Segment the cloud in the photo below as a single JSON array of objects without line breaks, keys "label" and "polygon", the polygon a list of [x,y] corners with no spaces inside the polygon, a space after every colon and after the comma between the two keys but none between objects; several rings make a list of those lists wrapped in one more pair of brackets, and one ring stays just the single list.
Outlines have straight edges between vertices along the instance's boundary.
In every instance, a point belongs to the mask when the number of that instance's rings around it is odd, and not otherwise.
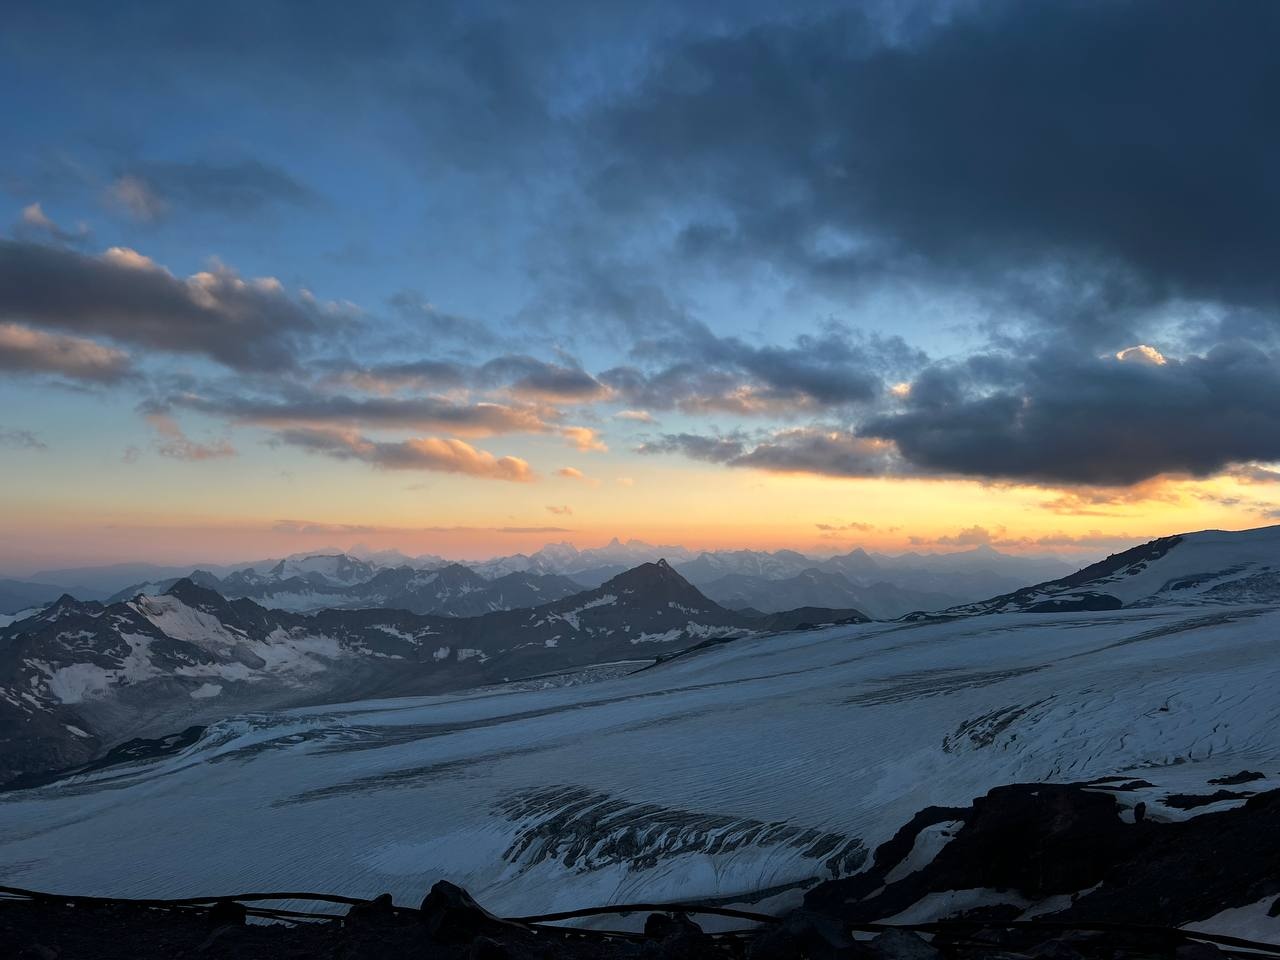
[{"label": "cloud", "polygon": [[1243,464],[1227,471],[1228,475],[1238,482],[1248,484],[1259,484],[1280,483],[1280,472],[1258,464]]},{"label": "cloud", "polygon": [[803,412],[867,404],[882,394],[884,373],[914,370],[925,362],[924,355],[910,348],[899,338],[857,337],[832,325],[820,336],[797,336],[792,346],[754,346],[734,337],[720,337],[699,323],[687,323],[676,333],[638,343],[631,353],[651,369],[623,365],[606,371],[598,378],[629,404],[657,409],[677,409],[692,414],[725,413],[744,416],[787,416]]},{"label": "cloud", "polygon": [[613,418],[637,423],[652,424],[657,423],[652,414],[645,410],[623,410],[614,414]]},{"label": "cloud", "polygon": [[476,366],[450,360],[430,359],[358,366],[345,362],[326,363],[334,371],[327,377],[330,382],[347,384],[368,392],[386,394],[406,390],[439,390],[443,388],[473,388],[499,391],[523,404],[585,403],[606,398],[610,390],[579,367],[549,363],[527,356],[503,355]]},{"label": "cloud", "polygon": [[598,487],[602,481],[598,479],[587,475],[577,468],[569,466],[565,466],[554,471],[555,476],[565,479],[581,483],[591,487]]},{"label": "cloud", "polygon": [[903,464],[892,445],[879,440],[858,437],[846,431],[811,427],[777,431],[759,440],[752,440],[742,433],[714,436],[685,433],[664,435],[637,448],[640,454],[679,453],[696,460],[779,473],[797,473],[844,477],[868,477],[911,472],[909,465]]},{"label": "cloud", "polygon": [[147,181],[140,177],[126,174],[115,178],[106,191],[106,196],[109,203],[122,210],[134,219],[143,222],[152,222],[162,219],[168,212],[169,204],[155,192]]},{"label": "cloud", "polygon": [[693,459],[716,463],[729,463],[743,455],[746,443],[742,435],[720,436],[710,436],[688,433],[665,434],[656,439],[644,442],[638,447],[636,452],[645,455],[678,453]]},{"label": "cloud", "polygon": [[277,442],[342,460],[357,460],[385,470],[419,470],[459,474],[515,482],[530,482],[536,478],[527,462],[517,457],[505,456],[500,458],[455,438],[416,438],[395,442],[373,441],[352,430],[294,428],[280,431],[273,436]]},{"label": "cloud", "polygon": [[579,426],[569,426],[561,428],[560,432],[576,449],[586,452],[606,452],[609,448],[600,438],[596,429]]},{"label": "cloud", "polygon": [[511,393],[520,398],[562,403],[581,403],[605,398],[609,392],[607,387],[580,368],[550,363],[521,355],[508,355],[492,359],[479,368],[478,377],[483,383],[504,385]]},{"label": "cloud", "polygon": [[439,397],[373,397],[363,398],[315,393],[304,389],[293,389],[283,398],[250,397],[234,394],[220,395],[176,394],[168,398],[169,403],[245,423],[277,428],[296,427],[320,428],[347,427],[405,428],[428,431],[442,431],[462,436],[479,437],[501,434],[547,432],[552,428],[543,418],[546,411],[529,407],[483,402],[459,402]]},{"label": "cloud", "polygon": [[780,432],[731,461],[731,465],[784,473],[803,473],[841,477],[861,477],[906,474],[911,472],[900,460],[893,445],[876,440],[854,436],[845,431],[802,428]]},{"label": "cloud", "polygon": [[273,278],[245,280],[224,266],[179,279],[136,251],[114,247],[101,256],[89,256],[63,248],[0,239],[0,321],[12,321],[84,335],[104,336],[118,341],[164,351],[201,354],[235,369],[277,371],[295,366],[305,340],[330,325],[316,304],[289,298]]},{"label": "cloud", "polygon": [[158,435],[155,448],[160,455],[174,459],[197,462],[236,456],[237,452],[227,440],[219,440],[209,444],[203,444],[192,441],[183,431],[177,422],[169,416],[161,413],[145,414],[145,418]]},{"label": "cloud", "polygon": [[1140,344],[1117,351],[1115,358],[1122,362],[1146,363],[1159,366],[1167,363],[1166,358],[1154,347],[1144,344]]},{"label": "cloud", "polygon": [[634,486],[635,480],[630,477],[619,477],[615,479],[615,483],[619,486],[628,488]]},{"label": "cloud", "polygon": [[975,525],[961,530],[954,535],[940,537],[933,541],[941,545],[956,546],[967,546],[990,545],[998,538],[987,529],[979,525]]},{"label": "cloud", "polygon": [[870,532],[876,529],[875,525],[868,523],[855,521],[841,524],[837,524],[819,523],[815,524],[818,530],[831,533],[845,531],[859,532],[861,533]]},{"label": "cloud", "polygon": [[[1175,295],[1237,303],[1280,303],[1280,281],[1273,266],[1280,251],[1280,202],[1268,163],[1237,160],[1280,155],[1280,135],[1268,112],[1280,90],[1269,41],[1280,27],[1280,11],[1268,3],[1235,4],[1227,15],[1190,0],[1137,0],[1127,3],[951,4],[944,15],[903,18],[890,36],[864,7],[826,17],[724,27],[713,35],[681,35],[658,50],[622,96],[598,104],[587,126],[601,159],[591,193],[603,216],[632,224],[648,213],[656,222],[685,215],[678,253],[687,259],[748,261],[818,284],[928,275],[956,284],[1001,284],[1046,268],[1110,280],[1105,299],[1159,302]],[[1103,329],[1098,317],[1068,319],[1081,287],[1067,280],[1052,295],[1062,321]],[[1135,135],[1135,110],[1144,117]]]},{"label": "cloud", "polygon": [[461,365],[450,361],[424,359],[415,361],[359,366],[334,364],[335,370],[325,378],[327,383],[346,384],[364,392],[387,395],[406,390],[423,391],[436,391],[464,386],[470,372]]},{"label": "cloud", "polygon": [[1135,363],[1054,349],[1028,356],[977,355],[962,363],[931,367],[915,382],[904,412],[873,417],[861,425],[859,435],[895,442],[903,458],[920,470],[1055,485],[1126,486],[1164,475],[1209,476],[1237,464],[1280,460],[1280,364],[1276,356],[1244,343],[1218,345],[1203,356]]},{"label": "cloud", "polygon": [[557,515],[572,515],[573,511],[571,507],[567,505],[547,505],[546,508],[548,512]]},{"label": "cloud", "polygon": [[1176,504],[1181,503],[1181,497],[1175,486],[1161,479],[1153,479],[1125,487],[1076,486],[1059,491],[1056,496],[1042,504],[1043,509],[1063,515],[1090,516],[1111,516],[1119,513],[1134,512],[1132,508],[1153,503]]},{"label": "cloud", "polygon": [[316,202],[315,194],[279,167],[253,160],[222,163],[199,160],[186,162],[134,164],[129,171],[118,176],[108,189],[108,199],[135,219],[146,222],[162,219],[175,207],[234,215],[251,214],[272,206],[308,206]]},{"label": "cloud", "polygon": [[1007,534],[1004,527],[997,527],[993,530],[979,525],[974,525],[950,535],[944,535],[933,538],[913,536],[908,539],[913,545],[933,545],[959,547],[989,546],[1010,549],[1057,548],[1085,549],[1090,548],[1127,549],[1146,539],[1125,533],[1112,534],[1094,530],[1081,534],[1072,534],[1061,531],[1037,536],[1012,536]]},{"label": "cloud", "polygon": [[126,353],[85,338],[46,333],[13,323],[0,323],[0,371],[23,373],[52,373],[78,380],[102,383],[118,382],[130,374],[130,358]]},{"label": "cloud", "polygon": [[479,320],[442,311],[416,291],[406,290],[393,295],[389,300],[390,305],[404,320],[408,321],[414,333],[424,336],[432,342],[454,343],[475,348],[492,347],[498,343],[498,338]]},{"label": "cloud", "polygon": [[27,430],[0,427],[0,447],[22,450],[46,450],[47,446],[36,434]]},{"label": "cloud", "polygon": [[24,237],[38,235],[42,235],[61,243],[80,243],[88,239],[91,232],[87,224],[81,220],[73,230],[64,229],[44,212],[41,203],[35,201],[22,209],[15,231],[18,235]]},{"label": "cloud", "polygon": [[301,535],[345,535],[349,534],[362,535],[380,532],[385,528],[362,524],[351,524],[293,520],[278,520],[272,526],[272,532]]},{"label": "cloud", "polygon": [[529,533],[568,533],[573,531],[568,528],[545,526],[527,527],[427,526],[409,527],[340,523],[320,521],[283,519],[272,524],[272,531],[285,534],[326,536],[387,534],[478,533],[524,534]]}]

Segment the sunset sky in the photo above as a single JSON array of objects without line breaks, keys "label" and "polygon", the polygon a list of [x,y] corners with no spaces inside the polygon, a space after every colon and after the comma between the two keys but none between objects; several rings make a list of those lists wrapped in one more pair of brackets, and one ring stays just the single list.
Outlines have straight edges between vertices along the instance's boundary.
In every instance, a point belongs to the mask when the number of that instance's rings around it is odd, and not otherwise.
[{"label": "sunset sky", "polygon": [[0,100],[7,137],[0,159],[0,573],[125,560],[228,562],[352,544],[473,559],[567,540],[586,548],[615,536],[707,548],[949,550],[979,546],[1090,559],[1168,532],[1280,523],[1280,164],[1278,4],[1165,2],[605,3],[47,3],[8,8],[0,35]]}]

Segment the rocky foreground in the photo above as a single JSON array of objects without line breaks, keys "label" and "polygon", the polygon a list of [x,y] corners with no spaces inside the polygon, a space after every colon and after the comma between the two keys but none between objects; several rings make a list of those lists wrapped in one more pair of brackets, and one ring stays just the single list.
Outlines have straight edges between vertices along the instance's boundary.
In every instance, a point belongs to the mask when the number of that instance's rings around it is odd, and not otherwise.
[{"label": "rocky foreground", "polygon": [[[1280,791],[1250,791],[1262,774],[1241,770],[1211,794],[1181,798],[1187,810],[1211,809],[1174,822],[1148,819],[1144,805],[1121,802],[1147,784],[1140,780],[1111,779],[1084,784],[1033,784],[999,787],[965,807],[924,809],[877,850],[868,868],[853,876],[817,884],[806,892],[802,906],[775,919],[704,905],[611,907],[629,933],[567,928],[563,917],[501,919],[487,912],[464,891],[446,882],[437,883],[419,906],[394,905],[389,895],[368,902],[329,898],[342,911],[320,920],[281,908],[281,901],[305,899],[297,893],[195,901],[115,901],[12,893],[0,903],[0,955],[39,960],[202,957],[267,958],[465,958],[638,957],[865,958],[869,960],[966,960],[985,957],[1062,959],[1138,957],[1208,960],[1223,955],[1280,955],[1280,946],[1182,929],[1223,912],[1255,904],[1272,918],[1280,915]],[[948,911],[937,907],[963,892],[982,891],[984,902]],[[704,932],[696,920],[713,919],[715,932]]]}]

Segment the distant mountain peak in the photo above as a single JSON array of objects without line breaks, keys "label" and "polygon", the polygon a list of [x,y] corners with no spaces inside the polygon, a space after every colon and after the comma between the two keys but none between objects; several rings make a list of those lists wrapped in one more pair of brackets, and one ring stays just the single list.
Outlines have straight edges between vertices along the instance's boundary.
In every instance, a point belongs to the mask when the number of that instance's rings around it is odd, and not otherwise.
[{"label": "distant mountain peak", "polygon": [[709,599],[679,573],[663,558],[654,561],[641,564],[619,574],[604,583],[598,590],[603,594],[632,595],[644,601],[675,603],[691,608],[704,609],[718,609],[719,605]]},{"label": "distant mountain peak", "polygon": [[209,609],[216,609],[226,606],[226,600],[222,595],[211,589],[199,585],[190,577],[185,577],[178,580],[164,593],[179,600],[188,606]]},{"label": "distant mountain peak", "polygon": [[90,605],[80,602],[69,593],[64,593],[56,600],[47,606],[36,615],[41,620],[50,621],[60,619],[61,617],[78,613]]}]

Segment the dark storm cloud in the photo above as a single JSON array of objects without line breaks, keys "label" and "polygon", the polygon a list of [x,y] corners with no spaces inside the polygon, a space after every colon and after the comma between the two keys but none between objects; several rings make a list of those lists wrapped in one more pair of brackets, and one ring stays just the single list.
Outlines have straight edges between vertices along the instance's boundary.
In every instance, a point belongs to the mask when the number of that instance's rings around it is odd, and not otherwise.
[{"label": "dark storm cloud", "polygon": [[120,171],[109,188],[109,196],[139,220],[154,220],[163,217],[174,207],[238,215],[251,214],[272,206],[307,206],[317,201],[315,194],[281,168],[254,159],[226,163],[196,160],[184,162],[132,164]]},{"label": "dark storm cloud", "polygon": [[[818,278],[876,274],[886,269],[935,272],[957,282],[989,283],[1028,268],[1097,275],[1102,299],[1124,303],[1181,295],[1242,303],[1280,301],[1280,192],[1275,189],[1280,130],[1272,115],[1280,96],[1280,68],[1272,50],[1280,28],[1280,6],[1257,0],[1224,6],[1159,0],[1118,3],[1089,0],[1073,4],[993,3],[974,5],[934,28],[887,46],[854,17],[747,29],[670,46],[632,95],[598,111],[592,130],[606,145],[594,196],[617,216],[641,216],[658,195],[695,209],[679,250],[685,255],[755,256]],[[1046,307],[1068,303],[1077,291],[1050,284]]]},{"label": "dark storm cloud", "polygon": [[892,445],[856,436],[844,430],[825,430],[813,427],[782,431],[732,461],[732,465],[784,473],[806,473],[840,477],[868,477],[911,473],[909,466],[902,463]]},{"label": "dark storm cloud", "polygon": [[226,268],[181,280],[132,251],[112,250],[99,257],[32,243],[0,240],[0,320],[97,336],[165,351],[201,354],[233,368],[252,371],[293,367],[302,343],[325,326],[319,311],[309,304],[289,298],[274,281],[244,281]]},{"label": "dark storm cloud", "polygon": [[906,411],[864,421],[861,436],[893,441],[907,461],[926,471],[1051,484],[1131,485],[1166,473],[1206,477],[1236,464],[1280,460],[1280,362],[1275,356],[1247,343],[1217,346],[1202,357],[1162,361],[1158,354],[1126,351],[1124,360],[1058,352],[1041,353],[1024,359],[976,357],[955,365],[931,367],[913,386]]}]

